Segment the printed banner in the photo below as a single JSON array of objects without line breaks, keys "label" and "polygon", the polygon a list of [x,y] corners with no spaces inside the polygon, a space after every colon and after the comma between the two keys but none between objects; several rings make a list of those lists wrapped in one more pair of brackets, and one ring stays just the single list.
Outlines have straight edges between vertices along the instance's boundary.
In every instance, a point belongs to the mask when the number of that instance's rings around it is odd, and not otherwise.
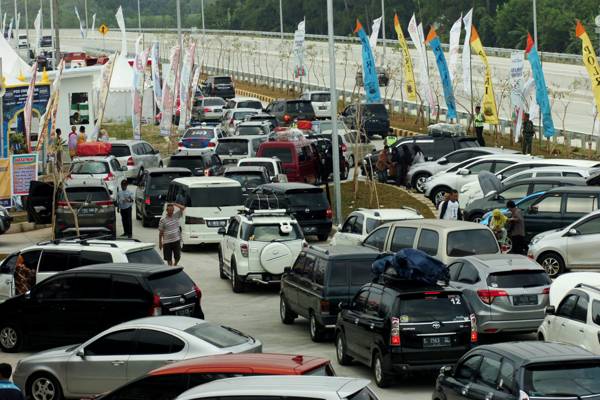
[{"label": "printed banner", "polygon": [[553,123],[552,116],[545,79],[540,58],[531,35],[528,33],[526,53],[531,66],[533,77],[535,81],[536,91],[536,101],[540,108],[544,131],[544,136],[548,138],[554,136],[555,130]]},{"label": "printed banner", "polygon": [[471,35],[472,19],[473,9],[470,9],[468,13],[463,17],[463,21],[465,32],[465,36],[463,44],[462,61],[463,85],[463,89],[465,94],[472,96],[471,67],[471,49],[470,45],[471,41]]},{"label": "printed banner", "polygon": [[[40,131],[38,135],[38,140],[36,148],[36,152],[40,150],[46,138],[51,121],[51,116],[55,113],[58,107],[60,83],[62,78],[63,71],[65,63],[64,60],[61,60],[56,76],[52,84],[51,93],[50,98],[46,107],[46,112],[42,116],[40,120]],[[52,128],[54,131],[55,126],[52,124]]]},{"label": "printed banner", "polygon": [[416,93],[416,87],[412,61],[408,47],[397,14],[394,17],[394,24],[395,30],[397,34],[399,43],[402,53],[402,57],[404,61],[404,77],[405,89],[407,96],[408,100],[412,101],[416,101],[417,98]]},{"label": "printed banner", "polygon": [[6,21],[7,13],[5,12],[3,16],[2,23],[2,32],[5,32],[6,30]]},{"label": "printed banner", "polygon": [[180,115],[178,129],[182,133],[185,129],[190,117],[187,112],[189,108],[189,104],[192,96],[190,96],[190,86],[192,75],[192,70],[194,62],[196,43],[192,42],[187,49],[185,49],[182,68],[181,67],[180,88]]},{"label": "printed banner", "polygon": [[518,143],[520,135],[522,120],[524,101],[523,94],[523,81],[524,59],[524,52],[520,51],[513,51],[511,55],[510,84],[511,116],[512,124],[516,142]]},{"label": "printed banner", "polygon": [[454,84],[456,81],[456,75],[458,59],[460,51],[460,39],[462,24],[462,13],[461,16],[453,25],[450,31],[449,40],[449,61],[448,68],[451,80]]},{"label": "printed banner", "polygon": [[369,43],[371,47],[372,52],[375,52],[375,48],[376,48],[380,30],[383,16],[378,18],[374,19],[372,25],[372,30],[371,34],[369,38]]},{"label": "printed banner", "polygon": [[28,195],[29,191],[30,182],[37,179],[38,171],[38,153],[32,153],[30,154],[15,154],[11,156],[11,173],[12,179],[11,192],[11,196],[17,196]]},{"label": "printed banner", "polygon": [[600,67],[593,48],[592,44],[588,35],[580,21],[577,19],[576,35],[582,42],[582,60],[588,72],[591,82],[592,91],[594,95],[596,104],[596,110],[600,110]]},{"label": "printed banner", "polygon": [[357,33],[362,44],[363,81],[366,97],[366,103],[374,103],[381,102],[381,98],[379,85],[375,62],[370,46],[369,39],[366,34],[361,23],[357,20],[354,33]]},{"label": "printed banner", "polygon": [[117,58],[120,56],[118,51],[110,57],[109,58],[102,68],[101,73],[100,90],[98,100],[98,111],[96,121],[90,141],[96,141],[102,125],[105,110],[111,81],[114,68]]},{"label": "printed banner", "polygon": [[120,5],[118,10],[116,14],[115,15],[120,31],[121,29],[122,41],[121,52],[122,56],[127,57],[128,52],[127,51],[127,46],[126,35],[125,24],[122,7]]},{"label": "printed banner", "polygon": [[456,119],[457,117],[455,98],[453,92],[452,83],[445,57],[442,49],[440,40],[432,26],[426,40],[426,41],[431,47],[435,56],[438,69],[443,88],[444,96],[447,107],[447,118]]},{"label": "printed banner", "polygon": [[133,136],[135,140],[141,140],[141,122],[142,116],[143,94],[145,76],[145,72],[148,56],[148,49],[142,50],[141,45],[143,37],[140,35],[136,42],[135,48],[136,53],[134,61],[133,70],[132,107],[132,122]]},{"label": "printed banner", "polygon": [[194,65],[194,70],[191,82],[190,90],[191,96],[188,102],[187,106],[187,113],[188,123],[191,119],[192,115],[192,109],[196,92],[198,89],[198,84],[200,76],[201,68],[199,64]]},{"label": "printed banner", "polygon": [[24,118],[25,140],[27,151],[31,151],[31,131],[32,113],[34,97],[35,89],[35,85],[37,77],[37,63],[34,63],[31,70],[31,78],[28,89],[27,93],[27,97],[24,110]]},{"label": "printed banner", "polygon": [[298,24],[298,27],[294,34],[294,41],[293,52],[295,59],[294,74],[294,78],[297,78],[306,76],[306,72],[304,64],[305,40],[305,22],[304,20]]},{"label": "printed banner", "polygon": [[92,21],[91,32],[94,32],[95,30],[96,14],[95,12],[92,16]]},{"label": "printed banner", "polygon": [[13,25],[13,18],[11,17],[8,30],[8,33],[7,37],[9,41],[12,35]]},{"label": "printed banner", "polygon": [[76,6],[75,5],[74,9],[76,16],[79,22],[81,39],[82,38],[85,38],[85,31],[83,25],[83,23],[78,12],[78,10]]},{"label": "printed banner", "polygon": [[154,98],[156,105],[161,112],[162,110],[162,90],[160,74],[160,64],[159,45],[158,41],[154,41],[152,45],[150,54],[151,60],[153,90]]},{"label": "printed banner", "polygon": [[482,60],[485,68],[484,88],[484,92],[482,100],[482,108],[485,118],[485,122],[491,125],[498,125],[499,121],[497,111],[491,76],[491,69],[481,41],[478,35],[478,33],[474,25],[471,25],[470,45],[474,52],[478,54]]},{"label": "printed banner", "polygon": [[410,36],[417,51],[419,58],[419,72],[420,76],[419,83],[419,91],[424,103],[429,105],[432,110],[435,109],[437,102],[434,98],[432,89],[430,85],[428,71],[425,54],[419,35],[414,13],[409,23],[408,30]]},{"label": "printed banner", "polygon": [[180,50],[179,46],[175,46],[171,49],[169,61],[170,60],[169,70],[166,79],[163,80],[162,99],[163,110],[162,111],[160,125],[160,136],[170,136],[172,123],[173,114],[175,87],[179,65],[179,60]]},{"label": "printed banner", "polygon": [[11,182],[12,184],[11,176],[10,159],[6,158],[0,160],[0,205],[7,207],[11,207]]}]

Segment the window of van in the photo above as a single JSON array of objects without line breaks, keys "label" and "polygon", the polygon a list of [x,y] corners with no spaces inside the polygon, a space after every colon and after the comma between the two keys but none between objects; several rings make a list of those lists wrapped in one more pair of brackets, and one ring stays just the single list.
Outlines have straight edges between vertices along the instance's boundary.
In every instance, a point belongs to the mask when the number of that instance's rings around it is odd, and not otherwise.
[{"label": "window of van", "polygon": [[243,204],[242,197],[242,191],[241,187],[221,186],[214,185],[209,187],[195,188],[190,188],[190,194],[186,200],[186,206],[191,207],[223,207],[241,205]]},{"label": "window of van", "polygon": [[244,155],[248,154],[248,141],[240,139],[241,140],[234,140],[220,141],[217,146],[215,151],[217,155]]},{"label": "window of van", "polygon": [[284,163],[293,163],[293,158],[292,149],[287,146],[285,147],[269,147],[263,148],[261,156],[271,158],[276,157],[280,159]]},{"label": "window of van", "polygon": [[319,209],[328,208],[329,204],[327,198],[325,194],[320,188],[316,190],[306,191],[301,190],[299,191],[289,191],[287,196],[290,206],[295,207],[309,207],[314,210]]},{"label": "window of van", "polygon": [[447,242],[447,255],[453,257],[459,257],[478,254],[493,254],[498,253],[498,244],[492,232],[487,229],[475,229],[471,230],[467,230],[455,231],[448,233]]}]

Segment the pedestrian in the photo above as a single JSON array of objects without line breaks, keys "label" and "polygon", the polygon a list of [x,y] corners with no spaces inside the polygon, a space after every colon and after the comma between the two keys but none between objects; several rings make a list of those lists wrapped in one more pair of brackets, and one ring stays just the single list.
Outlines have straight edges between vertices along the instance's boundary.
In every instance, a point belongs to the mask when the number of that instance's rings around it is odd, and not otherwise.
[{"label": "pedestrian", "polygon": [[[171,266],[177,266],[181,255],[181,230],[179,221],[182,214],[186,207],[177,203],[169,203],[166,208],[166,215],[159,220],[159,249],[163,249],[164,260]],[[174,209],[178,207],[178,211]]]},{"label": "pedestrian", "polygon": [[522,154],[532,154],[532,146],[533,138],[535,135],[535,129],[533,123],[530,119],[530,113],[524,113],[523,121],[522,134]]},{"label": "pedestrian", "polygon": [[71,130],[68,136],[68,141],[69,153],[72,160],[75,157],[77,153],[78,137],[76,126],[72,125],[74,126],[71,126]]},{"label": "pedestrian", "polygon": [[25,400],[25,396],[19,387],[12,382],[10,380],[12,373],[12,368],[10,364],[6,363],[0,363],[0,399],[5,400]]},{"label": "pedestrian", "polygon": [[132,216],[133,196],[132,192],[127,189],[128,185],[127,179],[121,182],[121,190],[117,192],[117,202],[118,210],[121,216],[124,232],[121,236],[125,236],[132,239]]},{"label": "pedestrian", "polygon": [[526,246],[525,239],[525,229],[523,216],[521,211],[516,205],[514,201],[511,200],[507,202],[507,207],[511,213],[511,217],[507,220],[510,224],[508,231],[508,236],[510,237],[512,244],[512,248],[511,253],[525,255]]},{"label": "pedestrian", "polygon": [[29,268],[27,265],[23,255],[19,255],[16,262],[14,275],[15,295],[25,294],[32,288],[35,283],[36,279],[36,273],[35,268]]},{"label": "pedestrian", "polygon": [[387,135],[384,142],[388,147],[390,147],[394,145],[398,139],[398,138],[393,129],[393,128],[390,127]]},{"label": "pedestrian", "polygon": [[458,191],[452,190],[448,193],[448,197],[440,204],[439,209],[439,219],[448,220],[462,220],[463,218],[458,199]]},{"label": "pedestrian", "polygon": [[399,158],[397,180],[397,185],[406,185],[406,177],[410,166],[412,162],[413,157],[408,145],[404,144],[401,147],[401,152]]},{"label": "pedestrian", "polygon": [[389,148],[386,144],[380,152],[376,163],[376,167],[378,174],[379,181],[382,183],[387,183],[388,175],[388,170],[391,166],[389,159]]},{"label": "pedestrian", "polygon": [[485,121],[485,117],[483,113],[480,106],[476,106],[475,111],[475,116],[474,123],[477,139],[478,142],[480,146],[485,146],[485,141],[483,135],[483,130]]},{"label": "pedestrian", "polygon": [[108,142],[109,140],[109,136],[107,131],[105,130],[107,129],[101,129],[97,140],[100,142]]},{"label": "pedestrian", "polygon": [[505,244],[506,239],[507,235],[506,224],[508,220],[508,217],[504,216],[500,209],[494,209],[490,218],[488,225],[494,234],[497,240],[501,245]]},{"label": "pedestrian", "polygon": [[419,146],[415,145],[413,148],[414,154],[412,161],[411,166],[415,165],[419,163],[425,162],[425,157],[423,152]]},{"label": "pedestrian", "polygon": [[85,143],[87,139],[85,131],[85,126],[81,125],[79,129],[79,134],[77,140],[78,145],[82,143]]}]

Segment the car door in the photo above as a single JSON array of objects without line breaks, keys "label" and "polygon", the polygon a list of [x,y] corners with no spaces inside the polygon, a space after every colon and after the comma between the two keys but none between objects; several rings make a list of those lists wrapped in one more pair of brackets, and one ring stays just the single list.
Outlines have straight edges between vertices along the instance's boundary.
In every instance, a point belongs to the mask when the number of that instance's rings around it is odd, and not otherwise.
[{"label": "car door", "polygon": [[361,357],[368,359],[371,355],[373,347],[378,342],[377,338],[384,335],[384,318],[381,317],[379,312],[383,291],[378,287],[371,287],[369,293],[364,312],[359,316],[358,337]]},{"label": "car door", "polygon": [[316,257],[310,254],[306,254],[302,271],[302,274],[297,277],[297,313],[308,318],[309,314],[309,309],[314,309],[315,306],[314,301],[316,297],[313,291],[313,281],[316,262]]},{"label": "car door", "polygon": [[472,399],[470,390],[478,373],[483,357],[481,354],[475,354],[465,359],[461,360],[455,369],[454,373],[441,379],[440,384],[446,396],[446,400],[453,400]]},{"label": "car door", "polygon": [[[189,388],[214,380],[216,376],[209,374],[193,374],[178,373],[174,374],[148,375],[130,382],[126,385],[108,394],[102,396],[102,400],[161,400],[174,399]],[[189,381],[193,379],[193,384]]]},{"label": "car door", "polygon": [[598,266],[598,249],[597,247],[600,242],[600,216],[593,216],[574,226],[576,234],[567,233],[565,239],[567,243],[567,265],[572,268],[594,268]]},{"label": "car door", "polygon": [[555,314],[554,316],[549,316],[545,319],[546,329],[546,335],[545,339],[551,341],[557,341],[561,342],[572,343],[572,340],[564,334],[564,329],[568,320],[571,318],[579,297],[577,294],[569,294],[560,302]]},{"label": "car door", "polygon": [[84,345],[69,358],[66,368],[66,380],[67,390],[78,397],[85,395],[93,395],[109,391],[128,382],[127,369],[127,363],[131,354],[135,349],[135,343],[136,329],[128,328],[107,333]]},{"label": "car door", "polygon": [[369,288],[365,287],[358,292],[350,304],[347,310],[341,314],[343,319],[344,332],[345,336],[346,346],[349,352],[358,357],[365,353],[360,349],[363,345],[361,341],[363,336],[361,332],[361,328],[359,326],[360,319],[365,311],[369,292]]},{"label": "car door", "polygon": [[286,275],[284,282],[285,286],[285,297],[288,306],[295,312],[299,314],[300,307],[298,303],[298,294],[300,290],[300,281],[304,272],[304,268],[306,257],[306,253],[302,252],[298,256],[293,265],[290,273]]},{"label": "car door", "polygon": [[17,259],[20,253],[16,252],[11,254],[3,260],[0,264],[0,303],[11,297],[14,296],[14,275]]},{"label": "car door", "polygon": [[490,352],[486,352],[483,357],[478,373],[473,383],[470,387],[468,393],[468,398],[475,400],[488,400],[495,399],[502,361],[500,356]]},{"label": "car door", "polygon": [[30,184],[28,196],[24,199],[24,206],[27,212],[29,221],[33,221],[37,224],[47,224],[51,223],[52,217],[53,196],[54,186],[53,184],[39,181],[31,181]]},{"label": "car door", "polygon": [[564,212],[561,221],[561,226],[565,226],[598,209],[598,195],[594,193],[592,194],[584,194],[566,193],[564,201]]},{"label": "car door", "polygon": [[570,315],[564,317],[561,322],[561,332],[560,336],[562,340],[575,345],[583,346],[586,338],[585,335],[585,331],[587,320],[589,304],[589,297],[586,292],[578,291],[578,299]]},{"label": "car door", "polygon": [[336,234],[335,237],[336,244],[343,244],[347,245],[352,243],[355,236],[353,231],[355,222],[356,222],[357,216],[356,214],[350,214],[342,225]]},{"label": "car door", "polygon": [[548,193],[542,196],[535,202],[527,210],[523,210],[524,221],[526,237],[529,238],[539,233],[552,229],[560,228],[562,225],[562,212],[563,197],[561,193]]},{"label": "car door", "polygon": [[79,262],[80,252],[75,250],[71,251],[59,250],[48,250],[44,249],[42,252],[38,266],[37,265],[36,282],[38,283],[56,274],[56,273],[65,271],[80,266]]},{"label": "car door", "polygon": [[436,257],[439,253],[438,249],[440,240],[438,232],[428,229],[421,229],[419,233],[419,237],[417,245],[417,249],[422,251],[426,253],[431,256]]},{"label": "car door", "polygon": [[595,354],[600,354],[600,342],[598,339],[598,329],[600,329],[600,301],[594,298],[592,301],[590,313],[588,317],[588,322],[585,328],[585,332],[584,347],[590,351]]},{"label": "car door", "polygon": [[386,238],[388,234],[389,230],[389,226],[385,226],[377,229],[372,232],[362,243],[363,246],[374,248],[380,251],[384,251],[384,249],[386,242]]},{"label": "car door", "polygon": [[400,226],[393,228],[389,250],[394,253],[406,248],[415,248],[415,240],[417,232],[417,227],[405,227]]},{"label": "car door", "polygon": [[135,349],[130,355],[127,364],[127,379],[131,380],[143,375],[149,371],[170,363],[184,359],[189,349],[187,344],[179,337],[171,333],[152,329],[138,329],[136,335],[136,342]]},{"label": "car door", "polygon": [[239,220],[233,216],[227,228],[226,234],[224,237],[224,244],[223,255],[225,263],[225,268],[231,272],[231,264],[235,254],[237,248],[236,247],[238,243]]}]

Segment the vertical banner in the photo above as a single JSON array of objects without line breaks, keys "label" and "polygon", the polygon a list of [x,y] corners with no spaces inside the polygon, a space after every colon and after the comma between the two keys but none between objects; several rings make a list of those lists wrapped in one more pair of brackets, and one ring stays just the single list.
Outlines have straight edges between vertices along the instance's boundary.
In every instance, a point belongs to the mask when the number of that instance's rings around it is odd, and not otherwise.
[{"label": "vertical banner", "polygon": [[381,98],[379,85],[375,62],[370,46],[369,39],[366,34],[361,23],[357,20],[354,33],[358,33],[362,46],[363,81],[366,97],[366,103],[374,103],[381,102]]},{"label": "vertical banner", "polygon": [[121,55],[125,57],[127,57],[128,52],[127,51],[127,46],[126,35],[125,24],[122,7],[120,5],[119,8],[116,13],[115,16],[122,36]]},{"label": "vertical banner", "polygon": [[430,85],[427,64],[425,59],[426,55],[421,44],[415,17],[414,13],[409,23],[408,30],[410,36],[417,51],[419,58],[419,75],[420,73],[419,85],[421,97],[424,98],[424,102],[429,105],[432,109],[436,107],[436,102],[434,98],[432,89]]},{"label": "vertical banner", "polygon": [[91,31],[94,32],[95,28],[96,17],[96,13],[95,12],[92,16],[92,22]]},{"label": "vertical banner", "polygon": [[485,122],[491,125],[498,125],[499,121],[497,111],[491,76],[491,69],[481,41],[478,35],[478,33],[474,25],[471,25],[470,45],[474,52],[479,55],[485,67],[484,90],[484,94],[482,100],[482,108],[485,118]]},{"label": "vertical banner", "polygon": [[12,184],[10,163],[10,159],[6,158],[0,158],[0,205],[6,207],[11,207],[11,192]]},{"label": "vertical banner", "polygon": [[160,64],[159,45],[158,41],[154,41],[152,45],[150,54],[151,60],[152,75],[153,91],[155,103],[158,109],[162,111],[162,90],[160,74]]},{"label": "vertical banner", "polygon": [[9,24],[7,39],[7,40],[11,40],[10,39],[12,35],[13,25],[13,18],[11,17]]},{"label": "vertical banner", "polygon": [[34,21],[34,27],[36,36],[35,37],[35,43],[34,47],[36,50],[36,54],[39,52],[41,36],[41,27],[42,9],[40,8],[38,12]]},{"label": "vertical banner", "polygon": [[576,35],[582,42],[582,59],[591,81],[591,85],[596,105],[596,110],[600,110],[600,67],[593,48],[592,44],[588,35],[580,21],[577,19]]},{"label": "vertical banner", "polygon": [[[61,82],[64,66],[64,60],[61,60],[60,65],[59,63],[58,71],[52,84],[50,98],[47,104],[45,113],[42,116],[40,120],[40,131],[38,135],[38,140],[36,148],[36,152],[40,150],[46,138],[53,113],[55,113],[58,106],[60,82]],[[52,129],[54,130],[56,126],[52,125]]]},{"label": "vertical banner", "polygon": [[462,13],[460,18],[454,23],[450,31],[449,40],[449,61],[448,68],[451,80],[454,84],[456,81],[456,74],[459,54],[460,52],[460,38],[462,26]]},{"label": "vertical banner", "polygon": [[74,8],[75,13],[79,23],[80,28],[80,32],[81,38],[85,38],[85,31],[83,25],[83,23],[78,12],[78,10],[76,6]]},{"label": "vertical banner", "polygon": [[190,95],[190,87],[192,75],[192,70],[194,62],[196,43],[192,41],[187,49],[185,49],[182,68],[181,67],[180,88],[180,115],[178,129],[182,133],[185,129],[190,117],[188,113],[189,105],[190,101],[193,96]]},{"label": "vertical banner", "polygon": [[524,52],[520,51],[513,51],[511,55],[510,82],[511,119],[515,137],[515,141],[518,143],[521,129],[524,101],[523,96],[523,88]]},{"label": "vertical banner", "polygon": [[416,101],[416,87],[412,61],[408,47],[397,15],[394,15],[394,24],[395,30],[397,34],[399,43],[402,53],[402,57],[404,61],[404,71],[405,89],[407,96],[408,100],[412,101]]},{"label": "vertical banner", "polygon": [[190,88],[191,97],[187,105],[187,115],[188,123],[191,119],[192,115],[192,109],[196,92],[198,88],[199,79],[200,77],[201,67],[198,63],[194,67],[194,71],[192,77]]},{"label": "vertical banner", "polygon": [[6,21],[7,13],[5,12],[2,19],[2,33],[3,35],[6,29]]},{"label": "vertical banner", "polygon": [[119,53],[118,51],[113,54],[103,66],[101,72],[100,90],[98,100],[98,112],[96,118],[96,123],[89,141],[93,141],[97,140],[98,134],[101,128],[107,100],[114,67],[116,63],[117,57],[119,57]]},{"label": "vertical banner", "polygon": [[35,92],[35,85],[37,77],[37,63],[34,63],[31,70],[31,79],[29,84],[25,106],[24,111],[24,118],[25,138],[26,148],[28,152],[31,151],[31,130],[32,114],[33,104]]},{"label": "vertical banner", "polygon": [[11,196],[21,196],[29,194],[29,190],[30,182],[37,179],[38,173],[38,153],[32,153],[30,154],[15,154],[11,155],[11,173],[12,179],[11,192]]},{"label": "vertical banner", "polygon": [[438,69],[443,88],[444,96],[447,107],[447,118],[456,119],[457,117],[455,98],[453,92],[452,83],[450,75],[444,54],[444,53],[441,47],[441,43],[433,27],[429,31],[426,41],[431,47],[435,56]]},{"label": "vertical banner", "polygon": [[294,78],[297,78],[306,76],[306,72],[304,64],[305,40],[305,22],[303,19],[298,25],[297,29],[294,34],[294,42],[293,51],[295,60],[294,73]]},{"label": "vertical banner", "polygon": [[177,73],[179,66],[180,50],[179,46],[174,46],[171,50],[169,59],[170,63],[168,73],[166,77],[163,81],[162,98],[162,107],[163,105],[160,124],[160,136],[170,136],[172,123],[173,114],[175,87]]},{"label": "vertical banner", "polygon": [[472,87],[471,76],[471,49],[470,45],[471,39],[471,35],[472,19],[473,9],[470,9],[468,13],[463,17],[463,21],[465,32],[465,36],[463,44],[462,61],[463,85],[463,89],[464,93],[472,97],[472,93],[471,91]]},{"label": "vertical banner", "polygon": [[133,66],[132,104],[132,126],[134,139],[139,140],[141,139],[141,127],[143,94],[145,77],[145,72],[148,56],[148,50],[142,50],[140,45],[143,37],[140,35],[137,40],[135,45],[136,53]]},{"label": "vertical banner", "polygon": [[536,101],[539,106],[542,117],[544,132],[544,136],[548,138],[554,136],[555,132],[548,95],[544,74],[542,68],[541,61],[533,40],[530,34],[528,33],[526,53],[531,66],[533,77],[535,81],[536,93]]},{"label": "vertical banner", "polygon": [[371,47],[372,52],[375,52],[375,48],[376,48],[380,30],[381,25],[383,16],[378,18],[374,19],[372,25],[372,30],[371,34],[369,38],[369,43]]}]

